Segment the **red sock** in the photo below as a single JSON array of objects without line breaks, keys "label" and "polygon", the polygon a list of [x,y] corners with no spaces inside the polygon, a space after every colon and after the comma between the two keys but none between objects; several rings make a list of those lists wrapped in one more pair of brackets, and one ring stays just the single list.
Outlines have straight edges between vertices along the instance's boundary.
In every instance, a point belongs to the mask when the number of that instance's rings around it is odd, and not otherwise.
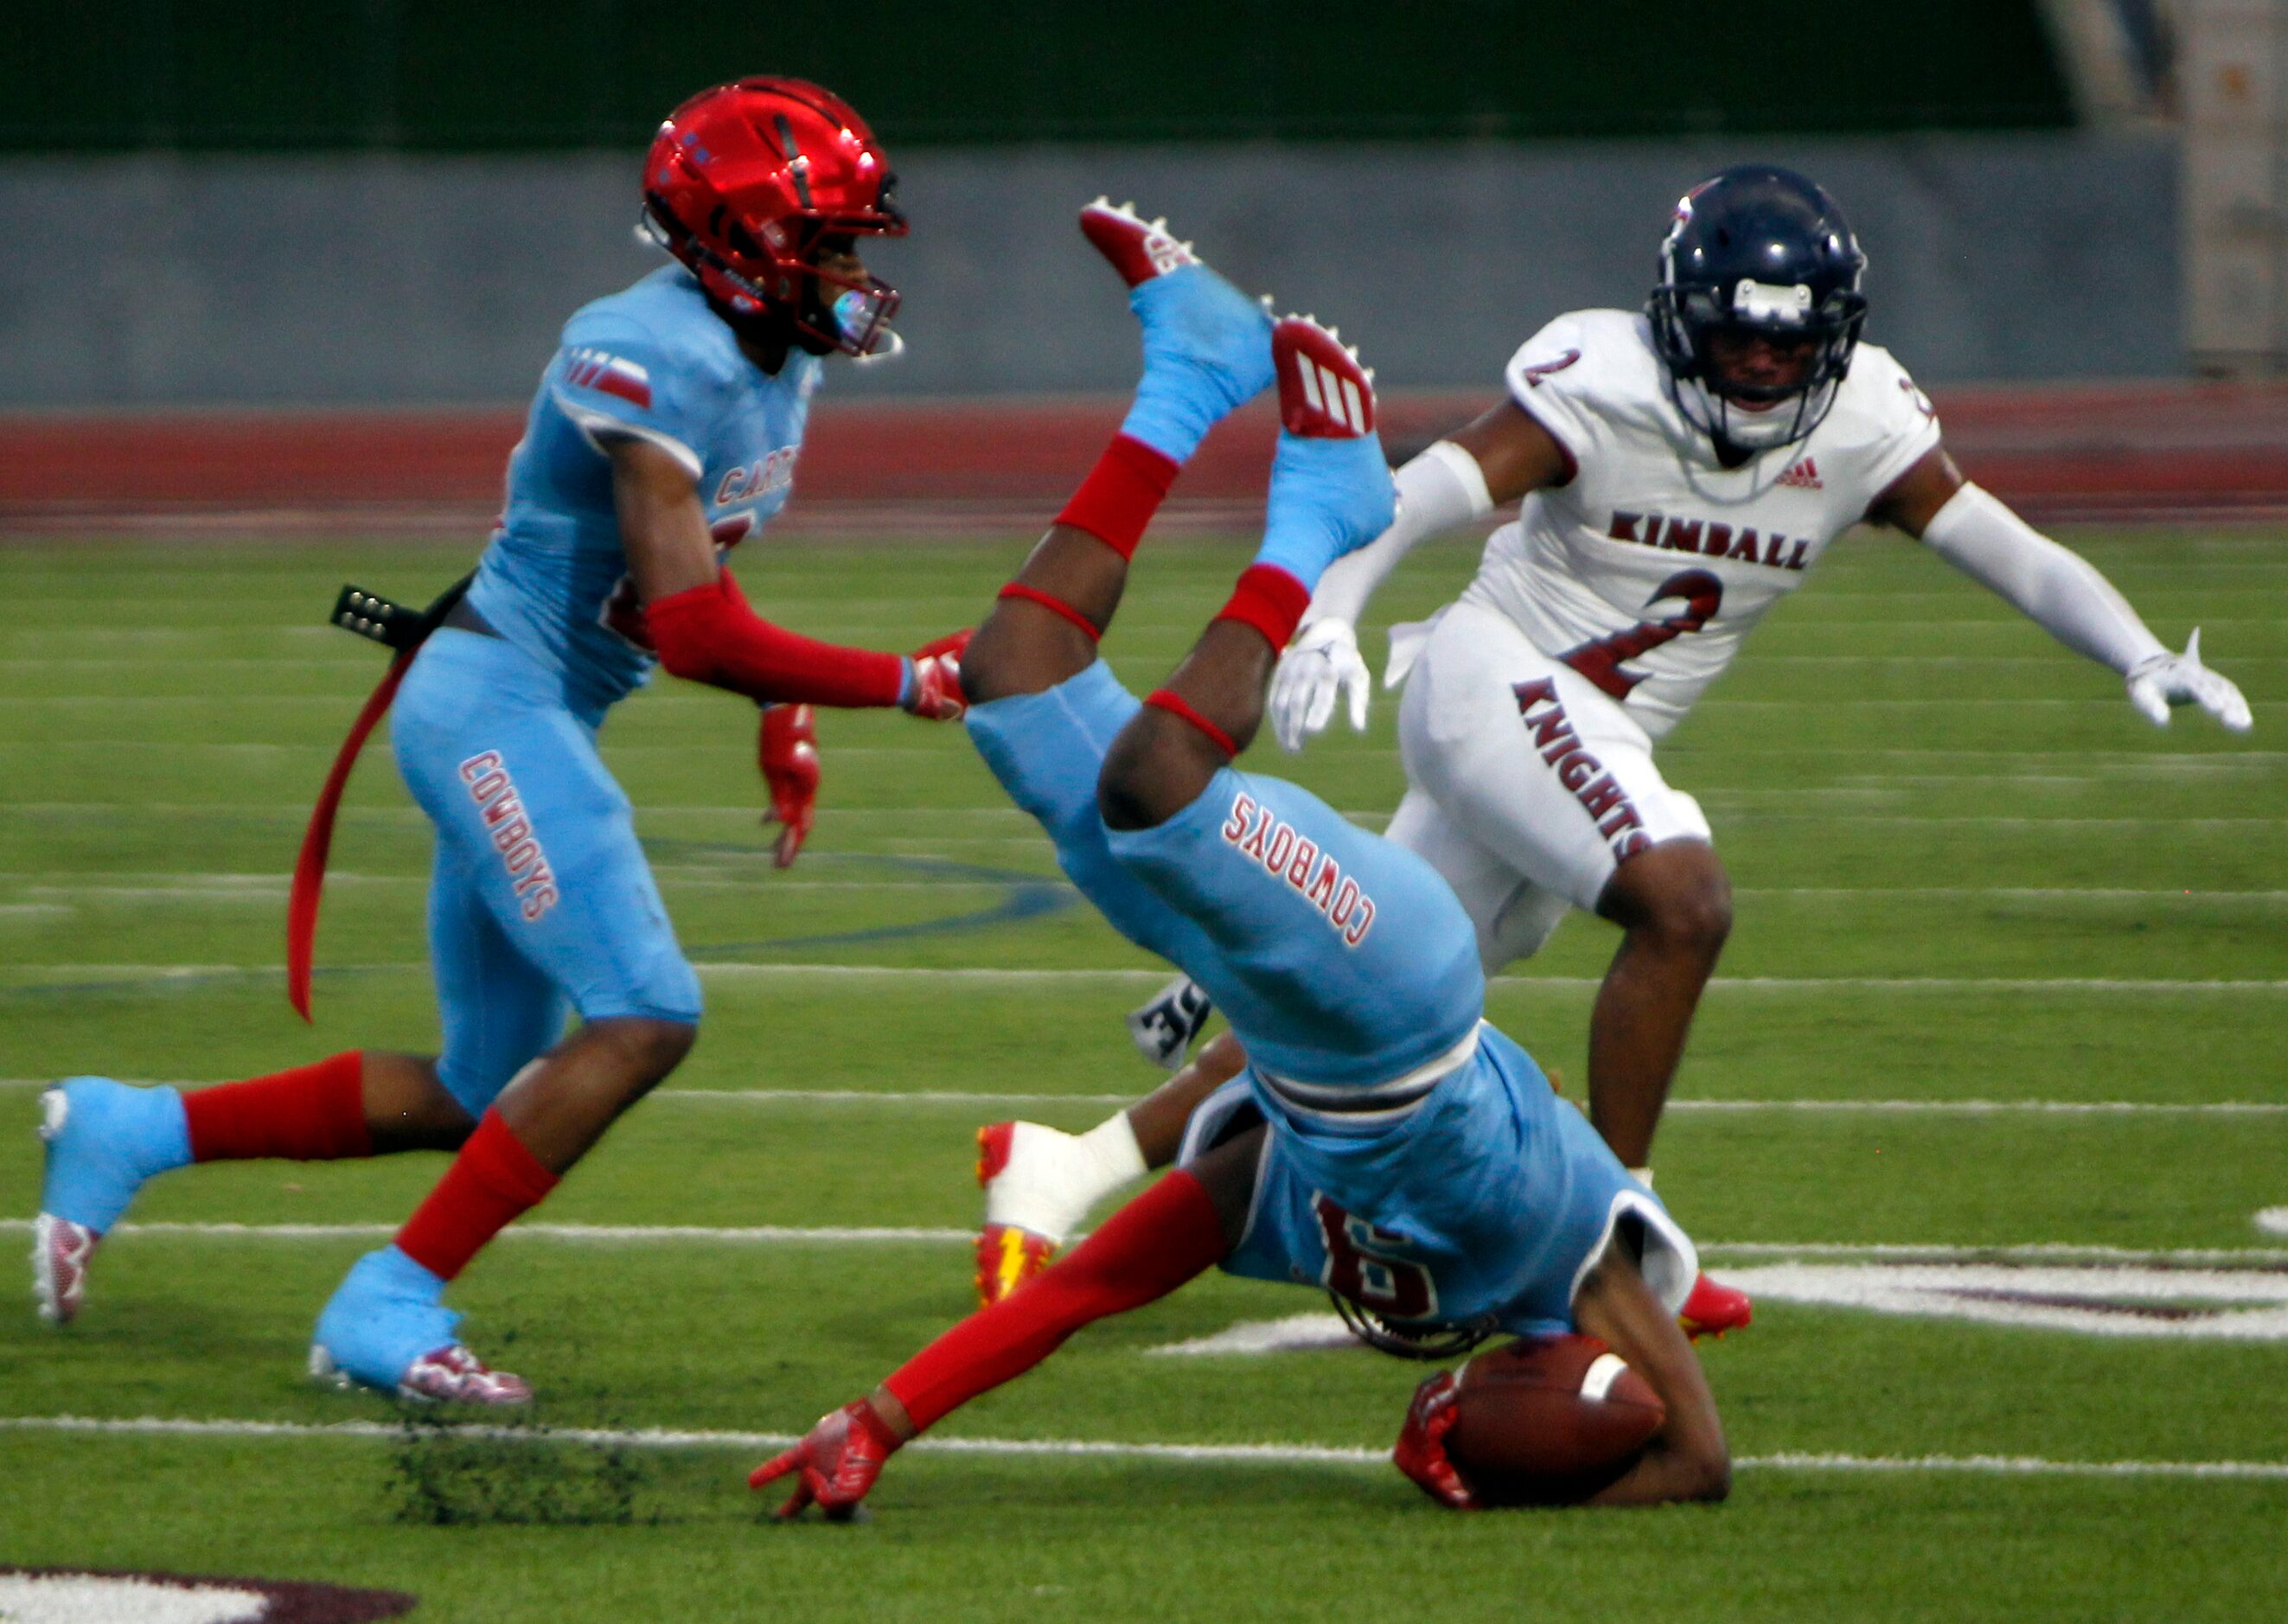
[{"label": "red sock", "polygon": [[395,1240],[400,1250],[445,1280],[452,1280],[503,1227],[542,1200],[561,1180],[536,1159],[495,1109],[487,1111],[442,1179],[403,1226]]},{"label": "red sock", "polygon": [[1233,595],[1214,618],[1235,620],[1256,628],[1270,644],[1275,654],[1283,649],[1294,634],[1313,595],[1299,578],[1279,565],[1259,563],[1252,564],[1240,575]]},{"label": "red sock", "polygon": [[1078,528],[1099,538],[1125,559],[1132,559],[1145,530],[1172,483],[1181,466],[1154,449],[1124,434],[1116,434],[1094,467],[1060,514],[1055,522]]},{"label": "red sock", "polygon": [[186,1093],[183,1101],[194,1161],[276,1158],[325,1160],[368,1157],[373,1150],[362,1105],[362,1054],[353,1050],[309,1065],[259,1078]]},{"label": "red sock", "polygon": [[1124,1206],[1071,1254],[1028,1285],[948,1331],[893,1374],[884,1385],[901,1401],[918,1432],[979,1394],[1019,1376],[1043,1360],[1076,1330],[1097,1319],[1140,1307],[1164,1295],[1222,1259],[1228,1250],[1214,1206],[1196,1176],[1179,1169]]}]

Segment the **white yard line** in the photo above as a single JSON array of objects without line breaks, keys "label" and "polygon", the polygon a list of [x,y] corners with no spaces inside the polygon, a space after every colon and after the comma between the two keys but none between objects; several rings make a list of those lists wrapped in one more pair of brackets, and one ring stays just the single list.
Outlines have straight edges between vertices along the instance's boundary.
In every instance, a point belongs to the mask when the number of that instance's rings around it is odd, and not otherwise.
[{"label": "white yard line", "polygon": [[[1746,1470],[2288,1480],[2288,1461],[2077,1461],[2003,1455],[1869,1456],[1826,1452],[1784,1452],[1737,1458],[1733,1466]],[[1299,1444],[1168,1444],[1101,1440],[925,1437],[908,1446],[922,1453],[1001,1458],[1098,1459],[1164,1464],[1387,1468],[1387,1449]],[[245,1440],[400,1442],[409,1436],[402,1426],[371,1421],[308,1423],[215,1418],[102,1418],[56,1415],[0,1417],[0,1429],[20,1432]],[[550,1429],[469,1425],[450,1427],[452,1435],[490,1441],[661,1449],[716,1449],[775,1453],[798,1440],[790,1433],[695,1429]]]},{"label": "white yard line", "polygon": [[[2167,900],[2208,904],[2288,904],[2288,890],[2090,887],[1928,886],[1925,887],[1734,887],[1734,897],[1767,897],[1809,901],[1855,901],[1860,899],[1982,899],[2111,903]],[[285,874],[163,871],[107,871],[100,880],[86,880],[83,871],[0,871],[0,884],[44,896],[114,896],[137,899],[244,896],[252,901],[285,895],[290,882]],[[693,888],[817,891],[901,891],[969,890],[1021,884],[1073,888],[1063,876],[1051,872],[891,879],[794,879],[775,870],[761,872],[764,848],[753,852],[757,874],[735,878],[718,865],[655,863],[651,872],[664,884]],[[428,874],[393,875],[329,870],[327,884],[427,888]]]},{"label": "white yard line", "polygon": [[[1710,983],[1712,990],[1786,994],[1847,990],[1913,993],[2028,992],[2187,995],[2275,994],[2288,991],[2288,979],[1716,976]],[[1164,984],[1170,975],[1165,968],[955,967],[926,967],[702,959],[695,967],[703,977],[776,979],[882,979],[981,984],[1090,983],[1108,986]],[[147,979],[162,982],[218,975],[282,975],[281,964],[149,964],[18,961],[10,967],[19,972],[88,979]],[[1492,976],[1488,984],[1495,989],[1576,992],[1597,989],[1603,983],[1597,976]],[[324,967],[336,971],[428,973],[427,961],[405,960]]]},{"label": "white yard line", "polygon": [[[2148,1116],[2211,1116],[2247,1119],[2288,1116],[2288,1102],[2224,1101],[2224,1102],[1994,1100],[1993,1099],[1672,1099],[1665,1110],[1671,1114],[1854,1114],[1958,1117],[2038,1115],[2135,1118]],[[1134,1093],[1025,1093],[959,1090],[838,1090],[763,1087],[735,1089],[663,1087],[652,1092],[647,1099],[706,1105],[765,1108],[784,1105],[827,1104],[900,1110],[919,1105],[1007,1108],[1128,1104],[1140,1096]],[[47,1088],[55,1079],[0,1078],[0,1088]],[[117,1079],[144,1083],[168,1080],[179,1087],[196,1088],[227,1080]]]},{"label": "white yard line", "polygon": [[[976,1238],[973,1229],[883,1226],[776,1226],[606,1225],[545,1222],[516,1224],[501,1232],[504,1238],[580,1246],[707,1244],[736,1246],[967,1244]],[[119,1224],[106,1238],[128,1236],[175,1239],[301,1242],[388,1238],[397,1232],[401,1223],[369,1222],[255,1224],[223,1222],[129,1222]],[[30,1220],[0,1220],[0,1230],[29,1232]]]},{"label": "white yard line", "polygon": [[[1704,1257],[1712,1260],[1860,1259],[1937,1263],[1991,1262],[2127,1263],[2159,1268],[2232,1267],[2273,1269],[2288,1265],[2288,1250],[2264,1247],[2146,1249],[2064,1243],[1974,1245],[1816,1242],[1707,1242],[1698,1247]],[[914,1226],[746,1226],[560,1224],[521,1222],[501,1231],[505,1238],[575,1246],[665,1245],[777,1246],[968,1245],[975,1237],[974,1229]],[[258,1224],[222,1222],[130,1222],[120,1224],[109,1238],[137,1238],[177,1240],[303,1243],[384,1238],[397,1232],[398,1222],[366,1222]],[[29,1233],[29,1219],[0,1219],[0,1232]]]}]

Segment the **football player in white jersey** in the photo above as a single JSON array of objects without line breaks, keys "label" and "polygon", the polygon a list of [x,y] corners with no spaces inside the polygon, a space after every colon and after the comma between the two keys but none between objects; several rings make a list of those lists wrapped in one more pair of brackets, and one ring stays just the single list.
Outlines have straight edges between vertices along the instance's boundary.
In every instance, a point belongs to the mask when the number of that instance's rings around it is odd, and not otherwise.
[{"label": "football player in white jersey", "polygon": [[[1723,171],[1679,201],[1645,311],[1586,310],[1559,316],[1525,343],[1505,369],[1505,400],[1399,469],[1400,518],[1380,539],[1329,569],[1275,678],[1271,711],[1282,744],[1297,750],[1343,705],[1362,729],[1370,683],[1355,627],[1374,588],[1419,541],[1522,499],[1519,518],[1494,533],[1472,585],[1427,624],[1394,626],[1387,686],[1405,681],[1399,734],[1409,789],[1386,832],[1438,868],[1469,911],[1488,973],[1537,951],[1569,910],[1595,912],[1625,931],[1591,1015],[1588,1090],[1591,1118],[1626,1166],[1641,1171],[1697,1004],[1732,923],[1728,881],[1700,807],[1658,772],[1653,749],[1728,665],[1745,636],[1843,531],[1863,520],[1904,529],[2072,648],[2124,675],[2130,704],[2156,725],[2188,703],[2244,731],[2252,719],[2238,689],[2199,661],[2197,632],[2181,655],[2167,650],[2100,573],[1964,478],[1943,448],[1934,406],[1887,351],[1862,341],[1863,255],[1833,199],[1799,174],[1758,164]],[[1096,1198],[1173,1154],[1190,1108],[1243,1060],[1227,1034],[1151,1097],[1082,1136],[1015,1122],[981,1132],[988,1220],[979,1243],[979,1291],[989,1302],[1037,1271]],[[1208,1011],[1198,990],[1179,983],[1131,1021],[1146,1048],[1178,1057]],[[1688,1326],[1719,1332],[1747,1322],[1745,1296],[1704,1280],[1685,1311]]]}]

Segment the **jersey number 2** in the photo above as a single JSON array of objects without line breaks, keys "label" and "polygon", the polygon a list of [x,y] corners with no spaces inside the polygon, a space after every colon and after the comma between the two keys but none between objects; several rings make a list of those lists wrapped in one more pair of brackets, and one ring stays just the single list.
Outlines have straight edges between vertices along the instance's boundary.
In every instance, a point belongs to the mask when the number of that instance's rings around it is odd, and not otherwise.
[{"label": "jersey number 2", "polygon": [[1418,1263],[1392,1255],[1383,1248],[1404,1244],[1404,1240],[1349,1214],[1323,1194],[1315,1193],[1312,1205],[1323,1235],[1328,1259],[1322,1284],[1343,1298],[1378,1313],[1402,1319],[1428,1318],[1436,1313],[1436,1292],[1428,1270]]},{"label": "jersey number 2", "polygon": [[1664,600],[1684,600],[1684,612],[1659,620],[1646,620],[1625,631],[1582,645],[1560,656],[1560,659],[1610,697],[1625,700],[1647,674],[1623,670],[1622,662],[1636,658],[1686,633],[1699,631],[1720,611],[1724,585],[1718,577],[1702,569],[1678,572],[1662,583],[1647,604],[1648,608]]}]

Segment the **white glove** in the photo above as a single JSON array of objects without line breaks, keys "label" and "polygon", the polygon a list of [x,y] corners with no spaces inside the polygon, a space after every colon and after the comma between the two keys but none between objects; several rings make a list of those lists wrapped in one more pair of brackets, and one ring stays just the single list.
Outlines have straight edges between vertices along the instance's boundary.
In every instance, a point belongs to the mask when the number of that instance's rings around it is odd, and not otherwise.
[{"label": "white glove", "polygon": [[2139,712],[2156,726],[2167,726],[2173,706],[2196,703],[2229,730],[2244,733],[2252,727],[2252,711],[2238,688],[2228,678],[2205,666],[2199,658],[2199,631],[2195,629],[2182,655],[2162,652],[2147,657],[2131,668],[2125,677],[2127,697]]},{"label": "white glove", "polygon": [[1275,736],[1288,752],[1299,752],[1307,738],[1323,730],[1331,720],[1338,697],[1347,697],[1350,722],[1354,731],[1363,731],[1367,722],[1370,673],[1360,654],[1354,626],[1346,620],[1327,617],[1306,625],[1279,660],[1268,699]]}]

